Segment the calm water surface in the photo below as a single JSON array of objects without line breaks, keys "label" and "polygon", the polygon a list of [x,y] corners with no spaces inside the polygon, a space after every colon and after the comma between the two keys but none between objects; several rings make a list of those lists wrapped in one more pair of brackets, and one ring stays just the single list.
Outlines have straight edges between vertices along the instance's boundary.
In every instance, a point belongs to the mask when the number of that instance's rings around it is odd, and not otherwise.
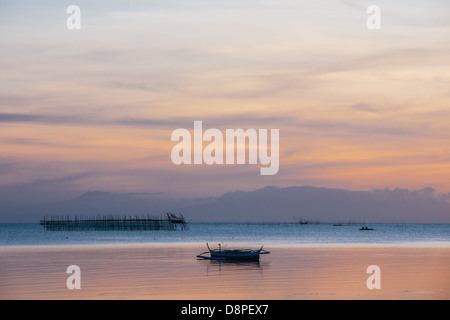
[{"label": "calm water surface", "polygon": [[[45,231],[39,224],[0,224],[0,299],[287,299],[450,299],[450,275],[447,268],[450,263],[450,224],[370,224],[374,231],[360,231],[360,225],[307,224],[191,223],[186,231]],[[272,253],[262,256],[260,263],[236,264],[197,260],[196,255],[206,250],[205,241],[217,248],[217,243],[231,247],[241,244],[250,247],[263,246]],[[382,268],[382,290],[374,291],[366,289],[366,267],[373,264],[378,265]],[[67,266],[76,264],[81,268],[81,290],[67,290]]]},{"label": "calm water surface", "polygon": [[374,231],[360,231],[362,225],[352,224],[337,226],[330,224],[281,224],[235,223],[190,223],[188,230],[178,231],[46,231],[38,224],[0,224],[0,246],[35,246],[58,245],[90,245],[165,243],[182,243],[195,244],[208,242],[213,243],[242,243],[258,245],[291,245],[295,246],[310,245],[324,245],[331,244],[342,245],[363,244],[374,245],[378,244],[382,245],[445,246],[450,246],[450,224],[368,224]]}]

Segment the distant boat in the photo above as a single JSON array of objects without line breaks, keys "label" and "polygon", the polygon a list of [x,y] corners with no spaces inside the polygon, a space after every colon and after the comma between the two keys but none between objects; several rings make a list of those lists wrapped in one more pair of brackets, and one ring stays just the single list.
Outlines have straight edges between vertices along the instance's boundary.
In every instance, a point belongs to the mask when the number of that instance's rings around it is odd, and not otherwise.
[{"label": "distant boat", "polygon": [[369,228],[366,226],[361,228],[358,230],[370,231],[371,230],[375,230],[373,228]]},{"label": "distant boat", "polygon": [[[239,261],[259,261],[260,254],[269,254],[270,252],[263,249],[263,245],[259,250],[247,249],[222,249],[219,243],[219,249],[211,249],[207,242],[208,251],[202,253],[196,256],[197,258],[204,259],[216,260]],[[211,256],[204,256],[209,253]]]},{"label": "distant boat", "polygon": [[340,223],[337,223],[333,224],[333,226],[342,226],[342,224]]}]

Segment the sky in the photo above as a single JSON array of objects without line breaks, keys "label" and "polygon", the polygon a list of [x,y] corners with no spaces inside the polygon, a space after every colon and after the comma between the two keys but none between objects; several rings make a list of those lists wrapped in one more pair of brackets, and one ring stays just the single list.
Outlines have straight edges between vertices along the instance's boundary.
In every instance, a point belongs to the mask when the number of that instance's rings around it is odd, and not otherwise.
[{"label": "sky", "polygon": [[[89,190],[128,193],[134,192],[187,197],[217,196],[232,190],[255,190],[268,185],[284,187],[305,185],[360,190],[385,187],[415,189],[430,187],[441,193],[450,192],[450,19],[450,4],[447,0],[419,1],[346,1],[232,0],[97,1],[44,1],[0,0],[0,194],[19,199],[50,199],[77,195]],[[202,120],[204,129],[279,129],[279,170],[276,175],[261,176],[258,165],[175,165],[171,160],[172,132],[178,128],[193,130],[194,120]],[[369,30],[366,25],[368,6],[374,4],[380,7],[381,29]],[[68,5],[80,6],[81,29],[69,30],[66,25]]]}]

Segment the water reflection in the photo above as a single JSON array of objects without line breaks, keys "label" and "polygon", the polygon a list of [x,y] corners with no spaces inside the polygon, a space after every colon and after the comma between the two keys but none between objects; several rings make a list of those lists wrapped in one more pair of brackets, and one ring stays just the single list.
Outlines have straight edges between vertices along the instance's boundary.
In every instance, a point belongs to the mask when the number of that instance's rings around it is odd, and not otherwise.
[{"label": "water reflection", "polygon": [[201,263],[205,263],[207,272],[224,272],[231,271],[236,272],[236,271],[240,272],[253,271],[262,271],[264,269],[269,267],[269,262],[265,261],[241,261],[219,260],[209,260]]}]

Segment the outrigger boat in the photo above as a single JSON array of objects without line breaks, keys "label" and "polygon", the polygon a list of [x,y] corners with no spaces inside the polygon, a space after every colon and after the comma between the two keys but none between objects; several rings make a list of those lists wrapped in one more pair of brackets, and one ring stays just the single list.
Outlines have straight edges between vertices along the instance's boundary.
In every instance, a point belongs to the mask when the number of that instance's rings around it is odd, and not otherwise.
[{"label": "outrigger boat", "polygon": [[[219,249],[211,249],[207,243],[206,243],[209,251],[204,252],[198,255],[197,254],[197,258],[204,259],[215,260],[238,261],[259,261],[260,254],[269,254],[270,252],[263,249],[263,246],[257,250],[249,249],[222,249],[219,243]],[[211,256],[204,256],[209,253]]]}]

